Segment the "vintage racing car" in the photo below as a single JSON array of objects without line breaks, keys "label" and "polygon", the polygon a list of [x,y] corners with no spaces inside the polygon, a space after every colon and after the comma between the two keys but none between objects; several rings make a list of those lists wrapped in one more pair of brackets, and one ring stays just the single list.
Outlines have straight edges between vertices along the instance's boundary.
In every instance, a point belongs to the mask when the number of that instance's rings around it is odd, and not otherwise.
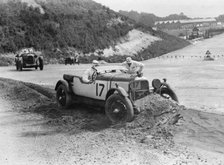
[{"label": "vintage racing car", "polygon": [[66,57],[65,60],[65,65],[70,64],[70,65],[75,64],[77,63],[79,66],[80,63],[78,58],[72,57]]},{"label": "vintage racing car", "polygon": [[138,76],[125,73],[125,71],[119,68],[113,69],[108,69],[108,67],[98,67],[96,72],[93,76],[93,83],[85,83],[82,81],[82,77],[74,75],[63,74],[63,80],[58,81],[55,87],[58,106],[62,108],[68,108],[71,104],[76,103],[82,103],[86,104],[105,108],[105,112],[109,119],[114,123],[119,122],[128,122],[132,121],[137,108],[135,104],[135,101],[144,97],[148,95],[153,92],[159,93],[161,96],[172,99],[178,102],[177,96],[167,83],[165,79],[163,83],[158,79],[154,79],[152,82],[153,89],[150,89],[148,80],[144,77],[140,77]]},{"label": "vintage racing car", "polygon": [[208,55],[204,56],[204,59],[202,60],[207,61],[214,61],[214,57],[213,59],[210,55]]},{"label": "vintage racing car", "polygon": [[17,70],[22,71],[24,67],[25,68],[33,68],[37,69],[39,66],[40,70],[43,70],[44,64],[43,60],[43,56],[39,55],[36,54],[32,48],[26,48],[24,49],[23,49],[18,53],[17,54],[15,57],[15,61],[16,67]]}]

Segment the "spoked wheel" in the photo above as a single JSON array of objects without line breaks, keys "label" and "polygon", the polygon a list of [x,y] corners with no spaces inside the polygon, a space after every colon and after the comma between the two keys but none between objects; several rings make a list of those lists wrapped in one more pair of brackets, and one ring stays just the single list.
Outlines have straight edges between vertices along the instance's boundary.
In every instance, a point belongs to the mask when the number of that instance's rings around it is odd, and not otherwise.
[{"label": "spoked wheel", "polygon": [[95,81],[97,77],[97,71],[94,71],[92,75],[92,81]]},{"label": "spoked wheel", "polygon": [[59,107],[63,108],[67,108],[71,105],[72,101],[71,96],[68,92],[65,86],[66,85],[61,84],[58,88],[56,93],[56,97],[57,101]]},{"label": "spoked wheel", "polygon": [[134,116],[134,112],[132,104],[130,100],[126,97],[124,97],[119,94],[113,94],[108,98],[106,102],[105,109],[106,114],[111,121],[115,123],[122,122],[129,122],[133,120]]},{"label": "spoked wheel", "polygon": [[176,95],[173,90],[166,88],[162,88],[161,91],[161,96],[167,99],[170,99],[175,101],[178,102],[178,99]]}]

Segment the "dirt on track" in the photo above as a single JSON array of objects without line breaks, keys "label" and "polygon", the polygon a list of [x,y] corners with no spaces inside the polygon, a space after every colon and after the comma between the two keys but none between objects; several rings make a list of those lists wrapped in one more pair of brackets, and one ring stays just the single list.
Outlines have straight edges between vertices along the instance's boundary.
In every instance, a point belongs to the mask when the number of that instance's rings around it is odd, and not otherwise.
[{"label": "dirt on track", "polygon": [[[103,112],[92,108],[80,105],[73,106],[70,110],[59,110],[55,102],[54,92],[52,89],[30,83],[26,83],[9,79],[0,78],[0,99],[1,103],[0,110],[0,140],[1,138],[0,164],[18,165],[33,164],[98,164],[150,164],[154,165],[169,164],[224,164],[223,155],[223,150],[224,146],[221,139],[224,137],[223,129],[224,123],[224,117],[213,114],[209,114],[192,110],[187,110],[185,107],[164,99],[157,95],[151,95],[138,101],[137,104],[141,107],[142,111],[131,123],[112,125]],[[207,126],[213,127],[213,132],[208,132]]]}]

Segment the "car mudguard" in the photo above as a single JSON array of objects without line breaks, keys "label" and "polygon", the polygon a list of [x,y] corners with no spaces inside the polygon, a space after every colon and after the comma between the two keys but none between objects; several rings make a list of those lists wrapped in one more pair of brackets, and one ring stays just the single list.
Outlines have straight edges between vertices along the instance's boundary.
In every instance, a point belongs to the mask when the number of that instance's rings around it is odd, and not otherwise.
[{"label": "car mudguard", "polygon": [[178,98],[176,94],[172,89],[173,88],[168,87],[170,88],[166,87],[162,87],[160,90],[160,95],[162,96],[164,93],[169,95],[172,99],[173,100],[177,102],[179,102]]},{"label": "car mudguard", "polygon": [[56,91],[60,85],[63,84],[66,88],[68,92],[68,93],[72,93],[72,91],[70,89],[68,82],[64,80],[59,80],[56,85],[55,88]]},{"label": "car mudguard", "polygon": [[112,88],[107,92],[106,99],[112,94],[116,92],[118,92],[121,96],[126,97],[128,97],[129,96],[127,92],[121,87],[118,86],[117,88]]},{"label": "car mudguard", "polygon": [[43,60],[43,56],[39,56],[40,59]]}]

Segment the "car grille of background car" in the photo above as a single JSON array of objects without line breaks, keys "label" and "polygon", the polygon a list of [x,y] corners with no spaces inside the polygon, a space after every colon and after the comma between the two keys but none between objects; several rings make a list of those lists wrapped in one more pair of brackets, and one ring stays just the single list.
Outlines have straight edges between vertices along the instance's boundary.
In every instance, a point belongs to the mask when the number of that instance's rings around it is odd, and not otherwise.
[{"label": "car grille of background car", "polygon": [[33,64],[34,62],[34,57],[32,56],[28,56],[26,62],[28,64]]}]

